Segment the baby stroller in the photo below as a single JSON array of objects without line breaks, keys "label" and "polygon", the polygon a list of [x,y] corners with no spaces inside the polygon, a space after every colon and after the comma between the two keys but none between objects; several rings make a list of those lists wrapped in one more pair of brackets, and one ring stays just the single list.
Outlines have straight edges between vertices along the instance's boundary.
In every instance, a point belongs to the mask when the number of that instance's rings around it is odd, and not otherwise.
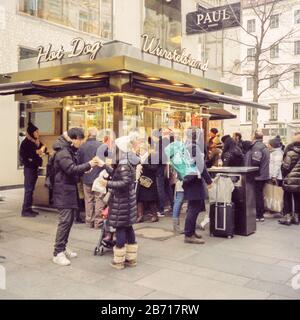
[{"label": "baby stroller", "polygon": [[94,256],[100,255],[100,256],[104,255],[106,251],[112,251],[113,247],[115,246],[116,242],[114,239],[115,231],[115,229],[109,226],[108,215],[108,207],[107,207],[103,210],[102,215],[103,219],[104,219],[100,229],[99,239],[97,245],[94,250]]}]

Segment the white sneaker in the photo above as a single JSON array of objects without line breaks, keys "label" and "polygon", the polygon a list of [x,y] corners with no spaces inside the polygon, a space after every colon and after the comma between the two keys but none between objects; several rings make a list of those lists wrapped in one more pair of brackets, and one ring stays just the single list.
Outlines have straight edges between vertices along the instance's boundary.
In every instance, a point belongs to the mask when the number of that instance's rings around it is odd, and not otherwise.
[{"label": "white sneaker", "polygon": [[70,259],[72,258],[76,258],[78,256],[77,253],[71,251],[70,249],[66,248],[65,252],[64,252],[66,257]]},{"label": "white sneaker", "polygon": [[60,253],[53,257],[53,262],[56,264],[63,266],[67,266],[71,264],[71,263],[66,257],[64,252],[60,252]]}]

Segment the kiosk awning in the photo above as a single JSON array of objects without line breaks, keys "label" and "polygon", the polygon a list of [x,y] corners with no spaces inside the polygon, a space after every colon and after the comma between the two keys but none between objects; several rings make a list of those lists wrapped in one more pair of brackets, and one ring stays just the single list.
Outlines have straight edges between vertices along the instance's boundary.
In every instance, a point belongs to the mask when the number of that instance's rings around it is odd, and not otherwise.
[{"label": "kiosk awning", "polygon": [[189,87],[180,87],[170,84],[156,83],[148,81],[134,80],[133,86],[140,88],[153,90],[154,89],[160,92],[168,92],[175,95],[183,95],[186,97],[192,97],[196,99],[194,100],[199,100],[199,103],[220,103],[234,105],[240,105],[247,106],[259,109],[268,110],[271,108],[267,105],[261,104],[236,98],[229,96],[216,93],[205,90],[197,89]]}]

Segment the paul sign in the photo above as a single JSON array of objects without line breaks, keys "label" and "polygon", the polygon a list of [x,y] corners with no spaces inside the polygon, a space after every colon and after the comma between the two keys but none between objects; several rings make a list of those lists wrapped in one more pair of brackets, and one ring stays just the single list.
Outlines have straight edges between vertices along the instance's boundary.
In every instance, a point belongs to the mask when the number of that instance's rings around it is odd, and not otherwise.
[{"label": "paul sign", "polygon": [[194,12],[188,13],[186,17],[186,33],[189,34],[202,33],[206,32],[215,31],[227,28],[235,27],[240,25],[240,3],[235,3],[229,5],[207,9],[198,4],[198,11]]},{"label": "paul sign", "polygon": [[103,42],[99,41],[95,42],[96,43],[90,44],[86,43],[83,39],[79,38],[75,38],[70,42],[72,47],[71,52],[66,53],[62,44],[59,50],[52,50],[52,44],[49,44],[48,47],[40,46],[38,48],[38,52],[37,63],[53,61],[58,60],[62,60],[67,55],[68,58],[73,57],[77,57],[83,55],[90,55],[90,61],[94,60],[100,50],[103,46]]}]

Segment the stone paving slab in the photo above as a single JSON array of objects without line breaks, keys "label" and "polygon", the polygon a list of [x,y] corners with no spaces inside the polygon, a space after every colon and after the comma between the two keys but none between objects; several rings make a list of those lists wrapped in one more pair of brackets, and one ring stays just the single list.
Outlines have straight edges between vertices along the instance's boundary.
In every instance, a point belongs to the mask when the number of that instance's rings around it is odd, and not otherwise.
[{"label": "stone paving slab", "polygon": [[239,299],[242,297],[245,299],[266,299],[271,295],[265,292],[244,287],[227,284],[218,281],[200,278],[194,275],[186,274],[171,270],[161,269],[153,274],[138,281],[136,283],[153,289],[166,291],[168,293],[176,295],[177,293],[186,298],[193,299]]}]

